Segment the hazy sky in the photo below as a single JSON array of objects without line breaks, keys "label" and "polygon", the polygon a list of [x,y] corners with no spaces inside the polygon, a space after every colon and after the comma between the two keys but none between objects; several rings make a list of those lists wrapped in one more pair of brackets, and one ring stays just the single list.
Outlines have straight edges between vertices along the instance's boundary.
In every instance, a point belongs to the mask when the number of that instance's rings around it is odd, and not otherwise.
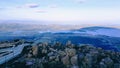
[{"label": "hazy sky", "polygon": [[[120,25],[120,0],[0,0],[0,20],[31,20],[44,21],[48,21],[46,22],[52,21],[64,24],[65,23],[70,24],[107,24]],[[63,21],[64,23],[62,23]]]}]

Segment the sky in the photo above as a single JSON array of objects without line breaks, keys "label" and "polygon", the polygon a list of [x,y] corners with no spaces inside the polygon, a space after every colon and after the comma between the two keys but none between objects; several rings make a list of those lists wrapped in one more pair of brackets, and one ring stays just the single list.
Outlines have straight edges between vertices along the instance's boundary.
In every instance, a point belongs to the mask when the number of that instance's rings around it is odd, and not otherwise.
[{"label": "sky", "polygon": [[53,24],[55,23],[62,24],[93,24],[91,25],[97,24],[108,25],[106,24],[116,25],[118,26],[120,22],[120,0],[0,0],[0,20],[30,20],[41,21],[45,21],[49,22]]}]

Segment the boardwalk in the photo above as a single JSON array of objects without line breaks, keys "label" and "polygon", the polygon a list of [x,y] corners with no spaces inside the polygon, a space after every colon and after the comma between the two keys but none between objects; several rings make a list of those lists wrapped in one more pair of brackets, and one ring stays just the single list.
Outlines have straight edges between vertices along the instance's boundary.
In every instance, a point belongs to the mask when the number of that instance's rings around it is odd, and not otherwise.
[{"label": "boardwalk", "polygon": [[[0,56],[0,64],[2,64],[14,58],[20,54],[21,54],[21,53],[25,46],[28,46],[30,44],[24,44],[20,45],[16,46],[18,47],[14,47],[6,49],[0,50],[0,52],[1,52],[9,51],[10,53],[5,54],[7,55]],[[11,51],[12,51],[12,52],[11,53]]]}]

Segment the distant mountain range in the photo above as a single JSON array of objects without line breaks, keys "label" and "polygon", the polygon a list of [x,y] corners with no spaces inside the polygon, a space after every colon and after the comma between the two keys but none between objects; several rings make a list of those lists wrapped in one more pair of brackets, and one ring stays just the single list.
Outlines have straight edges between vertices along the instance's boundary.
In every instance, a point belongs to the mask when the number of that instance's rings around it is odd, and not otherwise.
[{"label": "distant mountain range", "polygon": [[92,35],[102,35],[116,37],[120,37],[120,29],[107,27],[101,27],[95,26],[97,27],[90,27],[82,28],[77,30],[73,30],[73,32],[79,32],[77,33],[81,32],[79,33],[84,33]]},{"label": "distant mountain range", "polygon": [[120,29],[108,27],[103,27],[97,26],[89,27],[81,28],[81,26],[77,25],[48,25],[32,24],[28,24],[12,23],[0,23],[0,36],[5,36],[3,35],[8,36],[28,36],[44,33],[49,33],[47,32],[52,33],[71,33],[83,35],[92,35],[90,36],[95,35],[102,35],[114,37],[120,37]]},{"label": "distant mountain range", "polygon": [[[76,28],[75,25],[71,26],[65,25],[64,26],[60,25],[41,25],[33,24],[35,25],[29,24],[30,25],[26,24],[22,25],[23,24],[11,24],[11,25],[1,23],[3,24],[1,25],[0,26],[0,41],[3,41],[17,39],[23,39],[31,41],[42,42],[50,42],[54,43],[54,41],[59,41],[63,43],[68,42],[66,41],[70,40],[75,44],[91,44],[97,47],[101,47],[105,49],[111,50],[120,51],[120,29],[107,27],[103,27],[97,26],[91,27],[81,28],[77,26]],[[75,30],[74,28],[75,26]]]},{"label": "distant mountain range", "polygon": [[[18,23],[13,23],[16,21],[12,21],[11,23],[5,21],[1,22],[0,20],[0,31],[19,31],[17,30],[22,31],[49,31],[62,30],[67,30],[74,29],[78,29],[81,27],[78,25],[65,25],[51,24],[36,24],[36,22],[34,23],[35,22],[31,23],[28,23],[28,21],[22,21]],[[40,22],[43,23],[45,22]]]},{"label": "distant mountain range", "polygon": [[64,33],[62,34],[66,33],[69,34],[67,33],[71,34],[70,33],[84,35],[92,35],[90,36],[97,35],[102,35],[114,37],[120,37],[120,29],[115,28],[105,27],[94,26],[92,27],[87,27],[79,29],[66,30],[60,31],[55,31],[50,33],[62,33],[60,34]]}]

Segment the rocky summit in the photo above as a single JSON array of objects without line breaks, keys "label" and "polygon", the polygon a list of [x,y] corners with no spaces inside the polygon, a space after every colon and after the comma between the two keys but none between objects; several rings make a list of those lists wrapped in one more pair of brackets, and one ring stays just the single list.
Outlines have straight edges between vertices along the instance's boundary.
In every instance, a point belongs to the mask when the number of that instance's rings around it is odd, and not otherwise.
[{"label": "rocky summit", "polygon": [[1,65],[0,68],[7,68],[5,67],[10,68],[120,68],[120,52],[117,52],[109,50],[105,50],[99,47],[95,47],[91,45],[86,44],[76,45],[71,43],[71,41],[67,41],[69,42],[66,42],[66,44],[63,44],[59,42],[55,42],[54,44],[46,43],[48,42],[42,43],[38,43],[34,44],[30,43],[31,46],[28,46],[24,47],[23,51],[22,52],[19,56],[14,59],[12,59],[12,60]]}]

